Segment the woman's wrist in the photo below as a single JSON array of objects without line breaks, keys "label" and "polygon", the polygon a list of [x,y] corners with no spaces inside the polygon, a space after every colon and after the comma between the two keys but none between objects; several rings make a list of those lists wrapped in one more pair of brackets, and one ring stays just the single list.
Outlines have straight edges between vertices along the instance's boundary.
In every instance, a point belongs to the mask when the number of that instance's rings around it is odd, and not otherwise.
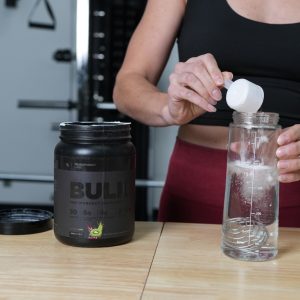
[{"label": "woman's wrist", "polygon": [[165,126],[167,126],[176,125],[173,118],[171,117],[168,105],[168,103],[164,105],[162,109],[162,118],[165,124]]}]

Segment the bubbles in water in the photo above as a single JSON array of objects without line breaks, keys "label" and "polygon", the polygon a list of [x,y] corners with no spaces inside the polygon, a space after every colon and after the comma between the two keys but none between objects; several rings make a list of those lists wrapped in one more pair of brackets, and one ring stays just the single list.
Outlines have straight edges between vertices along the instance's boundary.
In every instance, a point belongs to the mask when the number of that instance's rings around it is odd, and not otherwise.
[{"label": "bubbles in water", "polygon": [[252,164],[245,162],[236,161],[233,163],[228,164],[228,175],[235,178],[235,184],[239,187],[241,195],[246,199],[251,200],[252,191],[256,196],[256,198],[260,198],[260,195],[274,186],[277,182],[277,171],[275,167],[273,167],[257,164]]},{"label": "bubbles in water", "polygon": [[271,224],[274,220],[274,209],[271,207],[275,205],[277,192],[276,188],[277,182],[277,171],[275,167],[266,166],[257,164],[252,164],[238,161],[233,163],[228,164],[227,175],[229,185],[228,190],[230,191],[229,202],[229,218],[240,217],[249,217],[266,225]]}]

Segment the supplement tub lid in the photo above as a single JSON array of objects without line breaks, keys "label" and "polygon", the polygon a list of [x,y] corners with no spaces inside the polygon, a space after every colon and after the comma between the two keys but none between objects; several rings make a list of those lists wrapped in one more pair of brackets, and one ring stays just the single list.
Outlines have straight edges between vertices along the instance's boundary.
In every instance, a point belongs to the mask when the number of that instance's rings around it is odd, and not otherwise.
[{"label": "supplement tub lid", "polygon": [[94,122],[86,121],[84,122],[78,121],[76,122],[64,122],[60,123],[60,138],[63,139],[73,141],[80,141],[93,142],[107,140],[114,140],[131,139],[130,131],[131,127],[131,122],[121,122],[117,121],[105,122]]},{"label": "supplement tub lid", "polygon": [[41,232],[46,231],[52,228],[52,219],[53,215],[52,212],[40,209],[18,208],[13,209],[6,209],[0,210],[0,234],[13,235],[29,234]]}]

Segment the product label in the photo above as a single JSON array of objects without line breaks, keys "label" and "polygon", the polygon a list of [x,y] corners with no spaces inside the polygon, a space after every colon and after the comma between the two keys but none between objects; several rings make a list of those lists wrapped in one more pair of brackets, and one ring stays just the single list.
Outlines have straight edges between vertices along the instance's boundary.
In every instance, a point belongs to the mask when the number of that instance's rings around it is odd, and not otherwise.
[{"label": "product label", "polygon": [[68,170],[56,168],[54,176],[55,180],[54,199],[54,224],[56,233],[62,236],[69,237],[89,239],[101,239],[119,237],[133,230],[135,214],[135,177],[134,170],[97,172]]}]

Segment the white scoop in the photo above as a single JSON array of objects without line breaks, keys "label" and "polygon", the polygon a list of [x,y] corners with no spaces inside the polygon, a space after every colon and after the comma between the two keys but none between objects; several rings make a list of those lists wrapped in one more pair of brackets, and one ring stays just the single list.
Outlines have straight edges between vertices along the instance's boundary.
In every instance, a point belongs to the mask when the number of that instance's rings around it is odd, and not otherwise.
[{"label": "white scoop", "polygon": [[229,80],[225,80],[225,86],[228,90],[226,96],[226,100],[229,107],[239,112],[243,112],[256,113],[262,105],[264,98],[264,94],[263,89],[259,86],[245,79],[239,79],[233,82]]}]

